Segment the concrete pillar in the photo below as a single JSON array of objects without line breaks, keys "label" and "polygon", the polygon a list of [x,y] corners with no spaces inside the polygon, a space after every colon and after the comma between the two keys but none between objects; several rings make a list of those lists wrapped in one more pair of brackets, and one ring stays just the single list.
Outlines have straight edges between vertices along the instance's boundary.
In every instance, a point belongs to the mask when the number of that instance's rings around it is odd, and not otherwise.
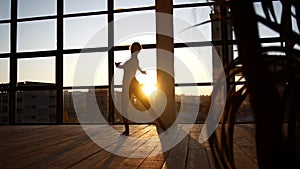
[{"label": "concrete pillar", "polygon": [[173,4],[172,0],[156,0],[156,29],[157,51],[157,76],[158,88],[164,92],[167,98],[166,108],[165,109],[161,116],[162,120],[166,126],[171,126],[175,120],[175,100],[174,67],[174,54],[173,31]]}]

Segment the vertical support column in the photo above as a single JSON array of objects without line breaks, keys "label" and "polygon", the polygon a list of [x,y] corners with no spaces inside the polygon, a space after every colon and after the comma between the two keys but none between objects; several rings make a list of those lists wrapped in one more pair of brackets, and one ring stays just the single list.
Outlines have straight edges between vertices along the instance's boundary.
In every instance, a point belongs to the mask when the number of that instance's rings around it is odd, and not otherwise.
[{"label": "vertical support column", "polygon": [[11,18],[10,33],[10,37],[11,41],[10,44],[11,48],[10,65],[10,79],[9,98],[9,118],[10,124],[15,124],[16,104],[16,94],[17,74],[17,58],[16,54],[17,46],[17,7],[18,1],[16,0],[12,0],[11,3]]},{"label": "vertical support column", "polygon": [[63,123],[63,4],[64,6],[63,1],[57,1],[57,46],[56,65],[56,72],[57,100],[56,118],[56,122],[59,124]]},{"label": "vertical support column", "polygon": [[[213,5],[213,11],[210,15],[210,19],[213,20],[211,24],[212,41],[218,41],[222,39],[221,30],[221,21],[216,20],[220,18],[221,18],[220,10],[220,6],[219,5],[215,5],[214,7]],[[219,60],[221,60],[222,64],[223,64],[223,45],[213,45],[212,51],[212,55],[213,73],[213,82],[216,82],[218,79],[221,72],[220,71],[222,68],[219,66],[223,66],[219,64]]]},{"label": "vertical support column", "polygon": [[[230,57],[229,59],[229,54],[228,37],[228,28],[227,21],[224,19],[222,19],[221,22],[221,31],[222,43],[223,41],[222,46],[222,51],[223,55],[221,56],[223,56],[222,60],[223,62],[223,66],[226,67],[232,59]],[[225,6],[221,5],[220,7],[220,11],[221,17],[222,17],[226,18],[227,16],[227,10]]]},{"label": "vertical support column", "polygon": [[[223,67],[226,67],[233,59],[233,55],[232,51],[233,49],[232,44],[230,47],[229,40],[232,40],[232,26],[231,22],[225,19],[221,19],[220,21],[213,21],[212,24],[212,30],[211,28],[212,34],[212,39],[213,41],[217,41],[221,40],[223,45],[219,46],[214,46],[215,51],[213,51],[213,53],[214,57],[218,57],[222,60]],[[214,8],[213,13],[210,14],[210,18],[213,20],[224,18],[230,16],[230,12],[229,14],[226,6],[220,5],[215,5]]]},{"label": "vertical support column", "polygon": [[158,88],[164,92],[167,98],[166,108],[165,109],[161,116],[162,120],[166,126],[171,126],[175,120],[175,95],[174,72],[174,53],[173,30],[173,0],[167,0],[159,1],[161,0],[156,0],[156,30],[157,52],[157,76]]},{"label": "vertical support column", "polygon": [[[232,40],[232,26],[231,21],[230,21],[226,19],[222,19],[221,22],[221,30],[222,44],[223,66],[224,68],[228,66],[233,60],[233,46],[229,44],[229,40]],[[230,16],[230,14],[228,11],[228,7],[221,5],[220,9],[221,17],[221,18],[225,18]],[[227,82],[227,91],[229,91],[231,84],[231,83],[235,82],[235,78],[233,77],[231,77]],[[226,94],[225,97],[227,94],[226,92]]]},{"label": "vertical support column", "polygon": [[112,98],[113,96],[111,95],[112,91],[111,87],[112,87],[111,81],[113,77],[114,69],[114,53],[113,49],[114,43],[114,21],[113,17],[114,1],[110,0],[107,0],[108,8],[108,59],[109,65],[108,69],[109,73],[108,79],[109,85],[109,115],[108,119],[109,123],[113,124],[114,122],[114,106]]},{"label": "vertical support column", "polygon": [[[211,28],[212,35],[212,39],[213,41],[217,41],[221,40],[223,44],[219,45],[214,45],[212,50],[213,72],[213,81],[214,83],[218,81],[220,77],[220,76],[223,72],[223,68],[224,68],[230,63],[233,61],[233,46],[229,44],[229,40],[232,40],[232,27],[231,22],[225,19],[221,19],[220,21],[216,21],[218,19],[222,18],[226,18],[229,15],[227,7],[222,5],[215,5],[214,8],[213,13],[210,14],[211,20],[216,20],[212,22],[212,30]],[[223,94],[218,97],[222,98],[226,97],[228,91],[230,87],[231,82],[234,82],[234,76],[227,81],[227,92],[225,89]],[[222,64],[220,64],[219,59],[221,60]]]}]

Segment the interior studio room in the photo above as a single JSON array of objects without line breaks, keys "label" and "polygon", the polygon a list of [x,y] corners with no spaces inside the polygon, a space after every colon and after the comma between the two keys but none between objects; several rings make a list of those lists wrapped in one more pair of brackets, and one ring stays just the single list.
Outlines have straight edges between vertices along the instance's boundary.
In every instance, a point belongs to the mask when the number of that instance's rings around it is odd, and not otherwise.
[{"label": "interior studio room", "polygon": [[30,169],[34,168],[61,169],[114,169],[249,169],[300,168],[300,33],[300,0],[114,0],[0,0],[0,169]]}]

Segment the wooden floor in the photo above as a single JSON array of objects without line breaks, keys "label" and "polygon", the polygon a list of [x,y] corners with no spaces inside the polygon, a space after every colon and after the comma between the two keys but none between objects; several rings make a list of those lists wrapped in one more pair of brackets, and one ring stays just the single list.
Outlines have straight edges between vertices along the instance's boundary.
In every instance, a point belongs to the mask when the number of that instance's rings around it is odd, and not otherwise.
[{"label": "wooden floor", "polygon": [[[208,143],[200,143],[195,140],[201,130],[201,125],[195,125],[189,134],[178,144],[175,147],[164,153],[159,153],[156,155],[143,158],[128,158],[116,155],[105,150],[92,141],[88,135],[84,131],[80,125],[51,125],[47,126],[40,125],[36,126],[0,126],[0,169],[12,169],[21,168],[19,169],[54,168],[60,169],[67,168],[83,168],[88,169],[95,168],[99,169],[104,168],[123,168],[133,169],[137,168],[170,169],[193,169],[207,169],[214,168],[210,152],[210,148]],[[234,146],[236,167],[243,169],[253,169],[257,168],[254,134],[254,125],[250,124],[238,124],[235,128],[235,138]],[[157,134],[156,126],[152,125],[130,125],[131,137],[148,137]],[[161,144],[156,144],[147,150],[151,153],[161,151]],[[121,132],[124,126],[119,125],[115,125],[112,127]]]}]

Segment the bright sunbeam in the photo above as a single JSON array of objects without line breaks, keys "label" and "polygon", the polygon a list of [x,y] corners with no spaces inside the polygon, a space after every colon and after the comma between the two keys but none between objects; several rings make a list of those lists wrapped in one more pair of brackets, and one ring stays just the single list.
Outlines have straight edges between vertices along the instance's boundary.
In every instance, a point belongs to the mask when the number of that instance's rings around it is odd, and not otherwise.
[{"label": "bright sunbeam", "polygon": [[136,75],[138,81],[139,81],[142,86],[141,86],[143,93],[147,96],[151,96],[152,93],[157,90],[157,85],[156,87],[157,79],[156,74],[157,74],[155,69],[154,68],[150,69],[149,68],[144,70],[148,73],[145,74],[139,73]]},{"label": "bright sunbeam", "polygon": [[142,89],[144,93],[146,96],[150,96],[153,92],[157,90],[157,86],[154,84],[144,84],[142,87]]}]

